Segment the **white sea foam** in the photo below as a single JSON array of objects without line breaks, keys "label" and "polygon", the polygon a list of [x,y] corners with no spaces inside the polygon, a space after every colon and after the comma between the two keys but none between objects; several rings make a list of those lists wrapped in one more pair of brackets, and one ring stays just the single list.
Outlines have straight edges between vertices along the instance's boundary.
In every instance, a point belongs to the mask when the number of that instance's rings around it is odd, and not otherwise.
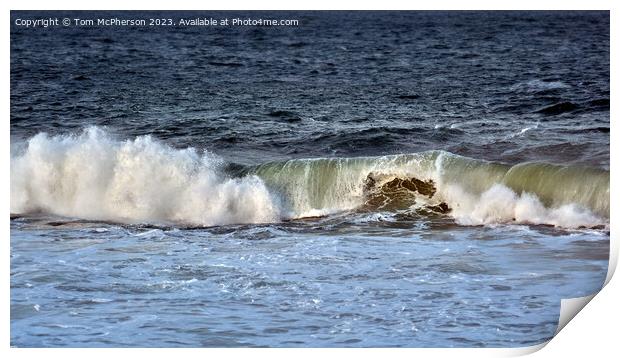
[{"label": "white sea foam", "polygon": [[544,224],[567,228],[589,227],[606,224],[606,220],[597,216],[587,209],[573,203],[563,205],[553,208],[546,208],[535,194],[523,193],[519,195],[507,187],[501,184],[495,184],[480,195],[474,195],[465,191],[457,185],[446,185],[440,194],[452,209],[451,214],[460,225],[482,225],[502,223],[537,224]]},{"label": "white sea foam", "polygon": [[176,150],[147,136],[138,137],[133,140],[119,141],[111,138],[98,128],[91,127],[78,136],[63,136],[51,137],[43,133],[30,138],[26,150],[11,157],[11,213],[26,213],[40,211],[65,216],[125,222],[177,222],[200,225],[217,225],[235,223],[252,223],[276,221],[279,217],[278,206],[261,180],[254,175],[239,179],[225,178],[218,170],[222,160],[208,153],[199,154],[193,149]]},{"label": "white sea foam", "polygon": [[516,84],[511,87],[511,90],[516,91],[528,92],[532,92],[544,90],[565,89],[572,87],[564,82],[558,81],[545,81],[536,79],[525,82],[521,82]]},{"label": "white sea foam", "polygon": [[[22,214],[40,211],[63,216],[128,223],[170,223],[186,225],[221,225],[237,223],[260,223],[333,214],[358,208],[365,203],[365,185],[370,174],[378,186],[396,178],[414,178],[432,181],[438,190],[434,196],[419,196],[414,205],[435,205],[443,201],[452,209],[450,214],[461,225],[481,225],[503,223],[545,224],[569,228],[608,225],[609,173],[587,171],[543,164],[529,164],[510,166],[461,157],[445,152],[426,152],[408,155],[354,158],[306,159],[259,165],[240,178],[229,178],[220,171],[223,162],[220,158],[207,152],[201,154],[192,148],[175,149],[148,136],[122,141],[110,137],[99,128],[91,127],[80,135],[51,137],[42,133],[31,138],[25,147],[15,151],[11,158],[11,213]],[[381,214],[367,218],[379,219]]]}]

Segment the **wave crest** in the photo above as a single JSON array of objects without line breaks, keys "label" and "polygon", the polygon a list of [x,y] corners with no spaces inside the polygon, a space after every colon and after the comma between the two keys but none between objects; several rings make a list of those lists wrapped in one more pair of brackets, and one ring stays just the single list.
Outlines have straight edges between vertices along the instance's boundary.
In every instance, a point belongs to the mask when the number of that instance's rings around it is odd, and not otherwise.
[{"label": "wave crest", "polygon": [[30,139],[24,152],[11,158],[11,213],[24,213],[41,211],[58,215],[89,219],[118,221],[127,223],[144,222],[172,222],[199,225],[218,225],[234,223],[253,223],[277,221],[280,215],[278,207],[262,181],[255,176],[232,179],[222,175],[219,169],[222,163],[219,158],[208,153],[199,154],[193,148],[178,150],[165,145],[147,135],[123,142],[113,140],[100,129],[93,127],[86,130],[80,136],[64,136],[50,137],[43,132]]},{"label": "wave crest", "polygon": [[414,209],[450,215],[461,225],[482,225],[496,223],[520,223],[543,224],[572,228],[609,225],[609,172],[605,170],[540,163],[524,163],[513,166],[468,158],[441,151],[374,157],[299,159],[234,169],[235,177],[225,174],[231,165],[209,152],[198,153],[194,148],[174,149],[146,135],[125,141],[114,140],[98,127],[91,127],[79,135],[51,137],[44,133],[31,137],[23,151],[11,155],[11,214],[42,212],[65,216],[130,223],[175,223],[207,226],[240,223],[262,223],[313,216],[320,216],[343,211],[394,211]]}]

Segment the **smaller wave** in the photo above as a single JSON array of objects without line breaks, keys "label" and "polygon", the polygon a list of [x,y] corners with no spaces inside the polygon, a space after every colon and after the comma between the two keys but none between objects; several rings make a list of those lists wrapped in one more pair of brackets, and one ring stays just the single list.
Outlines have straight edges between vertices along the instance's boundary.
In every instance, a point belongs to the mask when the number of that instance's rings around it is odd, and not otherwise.
[{"label": "smaller wave", "polygon": [[571,102],[561,102],[541,109],[536,112],[547,115],[555,115],[572,112],[579,108],[578,105]]},{"label": "smaller wave", "polygon": [[221,67],[232,67],[230,68],[242,67],[243,65],[242,63],[234,62],[223,62],[215,61],[212,61],[208,62],[209,65]]},{"label": "smaller wave", "polygon": [[598,127],[594,127],[580,128],[563,130],[563,132],[575,134],[592,133],[610,133],[610,128],[608,127],[604,127],[600,126]]},{"label": "smaller wave", "polygon": [[402,94],[397,96],[396,97],[396,98],[404,100],[412,100],[419,99],[420,97],[420,95],[414,94]]},{"label": "smaller wave", "polygon": [[572,86],[560,81],[550,80],[545,80],[535,79],[525,82],[517,83],[511,87],[511,90],[515,91],[536,93],[539,92],[545,92],[549,91],[567,89]]},{"label": "smaller wave", "polygon": [[282,120],[291,123],[297,122],[301,122],[302,121],[302,117],[298,114],[295,112],[283,110],[275,110],[268,113],[268,116],[281,119]]},{"label": "smaller wave", "polygon": [[514,138],[524,136],[527,132],[538,129],[540,124],[536,123],[525,127],[514,133],[509,134],[503,139],[506,140],[512,139]]},{"label": "smaller wave", "polygon": [[610,102],[609,98],[600,98],[598,99],[592,100],[588,102],[587,101],[587,105],[590,110],[597,111],[608,111],[610,108]]}]

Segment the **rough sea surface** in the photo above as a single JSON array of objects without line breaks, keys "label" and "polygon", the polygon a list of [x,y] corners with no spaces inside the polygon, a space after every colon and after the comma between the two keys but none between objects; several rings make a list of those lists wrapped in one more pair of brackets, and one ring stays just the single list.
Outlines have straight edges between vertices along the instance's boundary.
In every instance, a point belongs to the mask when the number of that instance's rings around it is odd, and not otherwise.
[{"label": "rough sea surface", "polygon": [[[11,11],[11,346],[24,347],[521,347],[549,341],[557,328],[561,299],[597,293],[606,278],[609,253],[609,77],[609,12],[43,12]],[[16,19],[55,18],[187,19],[206,18],[298,19],[299,26],[19,27]]]}]

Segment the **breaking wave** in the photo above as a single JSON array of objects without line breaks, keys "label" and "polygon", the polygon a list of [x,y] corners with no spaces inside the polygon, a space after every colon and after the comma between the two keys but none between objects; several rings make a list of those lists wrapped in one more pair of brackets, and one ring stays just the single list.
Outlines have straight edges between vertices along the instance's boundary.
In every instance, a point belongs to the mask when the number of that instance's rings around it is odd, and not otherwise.
[{"label": "breaking wave", "polygon": [[132,223],[141,222],[181,223],[203,225],[219,225],[245,222],[250,223],[271,222],[279,220],[280,214],[271,194],[259,177],[228,178],[218,169],[222,164],[221,159],[208,153],[200,154],[192,148],[177,150],[146,136],[122,142],[112,139],[100,129],[92,126],[79,136],[61,136],[51,137],[42,132],[30,139],[24,152],[11,157],[11,213],[45,212],[65,216]]},{"label": "breaking wave", "polygon": [[609,221],[609,172],[599,169],[543,163],[524,163],[513,166],[468,158],[441,151],[373,157],[298,159],[230,170],[231,166],[216,155],[191,148],[175,149],[148,136],[122,141],[116,140],[97,127],[91,127],[79,135],[53,136],[41,133],[29,139],[22,149],[11,154],[11,214],[42,212],[65,216],[130,223],[142,222],[199,225],[221,225],[237,223],[263,223],[349,211],[371,211],[420,210],[452,216],[457,223],[464,225],[511,223],[543,224],[569,228],[607,226]]}]

